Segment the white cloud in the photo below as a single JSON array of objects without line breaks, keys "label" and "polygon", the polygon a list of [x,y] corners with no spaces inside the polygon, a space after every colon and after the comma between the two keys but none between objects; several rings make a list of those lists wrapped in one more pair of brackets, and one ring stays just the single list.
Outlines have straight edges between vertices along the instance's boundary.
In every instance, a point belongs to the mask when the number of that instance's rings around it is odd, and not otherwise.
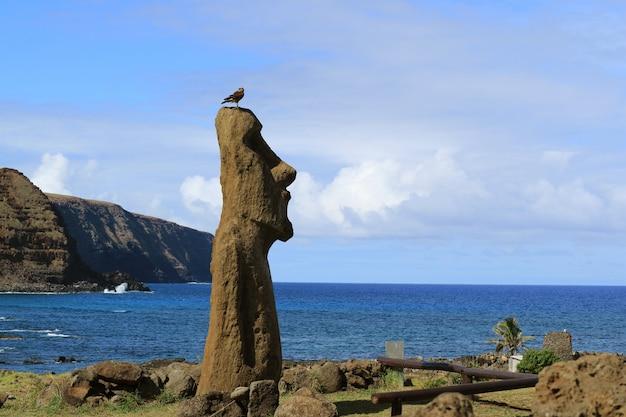
[{"label": "white cloud", "polygon": [[480,182],[471,179],[458,165],[450,151],[442,150],[421,161],[378,160],[368,161],[341,169],[328,185],[321,185],[307,172],[301,173],[292,187],[293,198],[290,212],[301,234],[318,234],[323,233],[366,236],[381,234],[402,234],[423,221],[416,212],[420,212],[429,216],[456,217],[459,210],[455,208],[459,201],[468,199],[481,200],[487,195]]},{"label": "white cloud", "polygon": [[548,165],[552,165],[558,168],[565,168],[569,164],[573,157],[577,156],[577,152],[572,151],[560,150],[547,150],[542,153],[542,161]]},{"label": "white cloud", "polygon": [[39,187],[42,191],[50,193],[66,194],[70,194],[70,192],[66,187],[65,183],[69,175],[69,161],[63,154],[59,153],[54,154],[46,153],[42,156],[41,163],[32,176],[32,182]]},{"label": "white cloud", "polygon": [[601,215],[604,208],[604,202],[599,196],[591,192],[587,189],[582,181],[576,181],[559,185],[555,185],[546,180],[542,180],[527,187],[526,192],[530,199],[530,209],[543,220],[547,220],[556,225],[569,224],[573,224],[585,226],[591,226],[598,223],[597,220]]},{"label": "white cloud", "polygon": [[185,207],[194,213],[199,214],[206,212],[216,214],[220,211],[222,204],[221,186],[219,180],[219,178],[215,177],[208,180],[201,176],[196,176],[186,177],[180,186],[180,193]]}]

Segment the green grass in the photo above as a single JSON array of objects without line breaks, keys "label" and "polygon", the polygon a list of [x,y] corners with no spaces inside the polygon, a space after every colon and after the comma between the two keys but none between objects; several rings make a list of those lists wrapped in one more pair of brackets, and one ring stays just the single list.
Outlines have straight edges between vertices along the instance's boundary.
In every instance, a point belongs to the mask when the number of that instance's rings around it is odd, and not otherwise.
[{"label": "green grass", "polygon": [[[0,411],[0,417],[37,417],[48,416],[71,417],[75,416],[90,417],[151,417],[174,416],[178,413],[179,401],[167,394],[160,395],[155,401],[144,403],[130,393],[119,404],[107,404],[97,407],[85,405],[77,408],[64,404],[61,399],[60,390],[68,375],[39,375],[6,371],[0,371],[0,392],[7,392],[16,396],[16,400],[9,400]],[[402,388],[401,377],[396,373],[386,374],[378,388],[366,390],[346,391],[325,395],[325,397],[336,404],[340,416],[351,417],[381,417],[390,415],[390,406],[385,404],[371,404],[371,395],[375,392],[422,388],[431,384],[450,383],[454,377],[445,373],[429,371],[420,371],[407,376],[412,380],[414,387]],[[514,417],[529,416],[534,389],[529,388],[517,390],[479,395],[473,402],[476,417]],[[404,409],[405,413],[411,413],[422,405],[405,404]],[[284,395],[281,400],[289,397]]]}]

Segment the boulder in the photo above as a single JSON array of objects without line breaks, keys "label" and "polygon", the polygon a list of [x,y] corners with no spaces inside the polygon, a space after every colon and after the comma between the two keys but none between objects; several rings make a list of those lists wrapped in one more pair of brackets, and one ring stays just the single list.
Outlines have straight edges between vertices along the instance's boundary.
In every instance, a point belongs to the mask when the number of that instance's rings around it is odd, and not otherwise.
[{"label": "boulder", "polygon": [[104,361],[93,366],[93,370],[100,379],[117,384],[136,386],[142,376],[142,369],[138,365],[130,363],[113,361]]},{"label": "boulder", "polygon": [[158,384],[151,377],[147,376],[142,376],[139,380],[137,385],[136,392],[139,397],[145,400],[151,400],[155,398],[160,394],[161,390]]},{"label": "boulder", "polygon": [[263,417],[272,416],[278,406],[279,400],[279,395],[276,381],[271,380],[254,381],[250,386],[248,404],[248,408],[247,417]]},{"label": "boulder", "polygon": [[317,390],[316,381],[309,369],[301,365],[297,365],[284,371],[278,385],[280,394],[297,391],[301,388],[309,388]]},{"label": "boulder", "polygon": [[75,387],[69,387],[64,391],[63,396],[64,401],[69,404],[75,406],[79,406],[84,403],[90,392],[90,387],[80,386]]},{"label": "boulder", "polygon": [[535,400],[533,406],[534,415],[540,417],[626,417],[626,366],[623,358],[616,355],[602,354],[585,356],[575,361],[559,362],[543,370],[539,375],[539,381],[535,388]]},{"label": "boulder", "polygon": [[165,370],[165,380],[164,389],[173,395],[178,398],[184,398],[193,396],[196,392],[200,369],[199,366],[181,362],[174,362],[167,366]]},{"label": "boulder", "polygon": [[210,306],[210,320],[198,391],[202,395],[212,391],[231,391],[239,386],[249,386],[253,381],[270,379],[278,382],[281,375],[282,354],[273,288],[267,255],[271,246],[276,240],[286,241],[293,236],[293,227],[287,216],[287,206],[291,195],[285,189],[295,180],[296,171],[277,156],[267,144],[261,134],[262,124],[251,111],[243,108],[221,108],[218,113],[215,122],[220,153],[220,180],[223,198],[222,211],[212,250],[211,265],[212,286]]},{"label": "boulder", "polygon": [[338,415],[336,407],[333,403],[327,400],[321,395],[307,388],[301,388],[288,398],[281,403],[276,410],[274,417],[335,417]]},{"label": "boulder", "polygon": [[321,365],[317,364],[312,367],[311,372],[312,375],[318,383],[320,392],[325,393],[333,393],[341,390],[345,385],[345,377],[338,365],[332,362],[327,362]]},{"label": "boulder", "polygon": [[0,408],[2,408],[5,403],[8,399],[9,397],[9,395],[3,392],[0,392]]},{"label": "boulder", "polygon": [[63,400],[70,405],[78,406],[85,402],[86,398],[91,394],[98,394],[104,392],[105,388],[103,385],[98,383],[97,376],[93,367],[89,367],[73,373],[69,381],[62,394]]},{"label": "boulder", "polygon": [[250,389],[249,387],[237,387],[236,389],[231,392],[230,397],[231,399],[239,401],[244,401],[247,403],[249,397]]},{"label": "boulder", "polygon": [[416,411],[413,415],[413,417],[474,417],[472,404],[469,398],[457,393],[445,393],[438,396],[424,407]]},{"label": "boulder", "polygon": [[230,400],[230,393],[216,392],[209,392],[209,393],[201,395],[185,400],[181,403],[179,408],[178,417],[208,417],[220,410],[224,410],[218,415],[221,417],[246,417],[244,409],[234,400]]}]

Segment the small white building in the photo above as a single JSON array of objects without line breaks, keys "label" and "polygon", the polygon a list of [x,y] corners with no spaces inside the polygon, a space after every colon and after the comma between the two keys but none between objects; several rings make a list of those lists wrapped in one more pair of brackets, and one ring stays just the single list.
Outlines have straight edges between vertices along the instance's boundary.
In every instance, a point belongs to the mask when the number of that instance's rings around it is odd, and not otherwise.
[{"label": "small white building", "polygon": [[519,363],[523,358],[523,355],[512,355],[509,359],[508,364],[508,368],[509,372],[517,372],[517,368]]}]

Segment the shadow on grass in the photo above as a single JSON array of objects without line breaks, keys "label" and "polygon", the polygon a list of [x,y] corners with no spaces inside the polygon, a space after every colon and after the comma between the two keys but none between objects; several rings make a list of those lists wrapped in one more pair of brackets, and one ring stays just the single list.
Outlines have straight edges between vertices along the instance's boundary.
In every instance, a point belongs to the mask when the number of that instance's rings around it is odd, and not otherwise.
[{"label": "shadow on grass", "polygon": [[353,414],[373,414],[378,413],[391,407],[387,404],[374,404],[369,400],[344,400],[334,402],[337,408],[338,414],[339,416],[343,416]]},{"label": "shadow on grass", "polygon": [[485,404],[490,405],[501,407],[509,408],[513,410],[522,411],[532,411],[530,408],[517,406],[500,401],[492,400],[478,398],[474,398],[474,401]]}]

